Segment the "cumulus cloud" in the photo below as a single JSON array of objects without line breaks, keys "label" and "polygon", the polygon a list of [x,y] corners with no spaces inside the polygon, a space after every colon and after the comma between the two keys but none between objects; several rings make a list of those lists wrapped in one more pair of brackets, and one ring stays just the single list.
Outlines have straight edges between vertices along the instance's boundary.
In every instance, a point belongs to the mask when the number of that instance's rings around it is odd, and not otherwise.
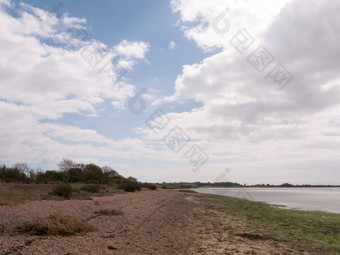
[{"label": "cumulus cloud", "polygon": [[[188,131],[193,139],[200,140],[210,154],[212,159],[224,160],[232,166],[243,169],[255,166],[254,162],[261,162],[263,167],[269,164],[275,165],[275,171],[285,171],[288,166],[307,175],[309,170],[318,164],[320,172],[334,174],[338,161],[335,156],[335,149],[340,140],[338,135],[333,135],[339,127],[336,114],[340,109],[340,93],[338,71],[340,67],[338,46],[340,41],[339,19],[335,13],[339,11],[340,4],[333,1],[295,1],[283,1],[277,6],[269,1],[246,2],[234,7],[231,2],[221,1],[172,0],[173,11],[180,14],[179,23],[185,35],[196,42],[204,51],[219,49],[216,53],[196,64],[183,66],[182,74],[177,77],[174,94],[165,100],[174,102],[193,99],[203,106],[188,112],[168,114],[184,129]],[[246,59],[260,45],[266,47],[275,58],[274,62],[261,74]],[[280,91],[276,90],[272,79],[266,79],[266,75],[279,63],[285,66],[294,76],[293,80]],[[241,55],[228,41],[243,27],[254,35],[255,43]],[[230,22],[230,29],[224,33],[219,34],[213,26],[213,22],[220,14]],[[230,6],[230,14],[224,13],[226,6]],[[261,167],[261,163],[256,163],[257,170]],[[298,162],[306,162],[303,166]]]},{"label": "cumulus cloud", "polygon": [[[340,41],[340,33],[333,28],[336,23],[335,14],[332,21],[325,13],[330,13],[340,6],[324,4],[324,6],[301,8],[307,3],[299,2],[294,2],[282,9],[280,15],[263,36],[257,40],[268,47],[275,56],[277,62],[284,63],[287,68],[294,72],[295,77],[292,83],[280,92],[276,91],[272,80],[264,78],[266,73],[258,74],[246,59],[236,51],[232,53],[228,50],[223,51],[205,59],[201,63],[183,67],[183,73],[177,79],[175,85],[175,97],[193,98],[197,101],[203,102],[211,109],[211,113],[239,120],[245,123],[250,123],[263,118],[276,117],[287,118],[291,116],[302,116],[306,114],[318,113],[330,107],[337,107],[339,100],[339,92],[337,72],[340,63],[337,57],[339,49],[336,44]],[[326,20],[322,22],[311,15],[311,11],[315,16],[318,9],[324,7],[324,14],[317,13]],[[322,33],[323,40],[319,40],[318,32]],[[306,28],[302,25],[308,23],[310,25]],[[247,51],[249,55],[252,50]]]},{"label": "cumulus cloud", "polygon": [[[111,101],[113,107],[123,108],[127,99],[134,95],[134,86],[123,80],[117,81],[117,69],[132,69],[140,60],[144,60],[149,47],[148,43],[139,41],[135,42],[124,40],[117,45],[110,47],[98,41],[86,41],[86,20],[82,18],[71,17],[67,14],[60,15],[56,13],[48,12],[23,3],[19,4],[15,10],[11,2],[2,0],[0,4],[7,7],[0,9],[0,20],[2,24],[0,28],[0,107],[1,123],[0,127],[1,139],[0,154],[3,161],[10,162],[20,160],[51,167],[55,167],[57,161],[64,156],[79,158],[102,158],[116,156],[127,156],[127,153],[120,153],[119,147],[122,143],[103,137],[94,130],[84,130],[78,127],[52,123],[62,118],[67,114],[73,114],[81,116],[97,116],[102,108],[105,101]],[[128,139],[123,143],[136,152],[143,146],[138,140]]]},{"label": "cumulus cloud", "polygon": [[[204,1],[186,0],[171,0],[172,11],[180,14],[180,18],[178,25],[182,30],[187,38],[195,41],[199,47],[208,52],[217,49],[223,48],[228,49],[230,36],[236,33],[241,28],[251,29],[254,34],[259,34],[264,33],[273,20],[274,16],[291,0],[287,0],[276,2],[272,2],[267,0],[249,1],[219,0]],[[218,32],[224,30],[223,33]]]},{"label": "cumulus cloud", "polygon": [[[129,138],[117,140],[110,139],[93,130],[59,123],[68,114],[94,118],[100,114],[107,101],[115,110],[124,109],[127,99],[136,94],[134,84],[120,75],[140,63],[148,63],[146,56],[151,47],[147,42],[122,40],[118,45],[108,46],[97,40],[87,41],[86,20],[57,12],[49,12],[24,4],[19,4],[17,11],[9,0],[0,0],[0,119],[0,154],[3,161],[14,162],[19,160],[52,167],[64,156],[72,157],[78,160],[101,162],[109,162],[112,157],[140,159],[149,158],[154,159],[140,167],[154,169],[147,172],[156,174],[155,165],[168,165],[162,171],[162,177],[153,177],[152,182],[166,176],[169,181],[194,180],[212,181],[219,172],[227,167],[232,169],[230,179],[234,181],[260,182],[331,182],[340,176],[338,169],[339,161],[340,123],[338,115],[340,108],[340,97],[338,72],[340,65],[339,55],[340,23],[338,16],[340,4],[335,1],[288,0],[277,2],[266,0],[253,1],[215,0],[207,1],[185,0],[171,0],[171,9],[180,17],[177,24],[188,40],[192,40],[203,50],[211,55],[196,64],[184,65],[174,84],[174,93],[161,101],[158,91],[150,91],[142,96],[144,100],[154,100],[153,104],[162,107],[162,102],[183,103],[194,101],[198,103],[191,110],[171,112],[167,115],[172,124],[158,134],[144,126],[135,129],[144,139]],[[177,125],[191,138],[187,147],[197,144],[210,156],[207,166],[194,174],[181,158],[182,152],[175,154],[161,141]],[[258,72],[247,59],[262,44],[276,59],[262,72]],[[274,81],[265,76],[280,62],[295,77],[281,90],[276,90]],[[229,42],[240,29],[246,29],[254,38],[254,43],[241,54]],[[128,164],[120,164],[128,169],[132,167]],[[175,43],[170,42],[168,48],[174,47]]]}]

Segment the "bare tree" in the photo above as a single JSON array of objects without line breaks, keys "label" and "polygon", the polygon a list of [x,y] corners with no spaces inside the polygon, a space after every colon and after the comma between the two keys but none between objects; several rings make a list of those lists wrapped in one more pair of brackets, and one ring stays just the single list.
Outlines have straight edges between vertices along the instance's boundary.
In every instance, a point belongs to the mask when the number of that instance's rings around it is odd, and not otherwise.
[{"label": "bare tree", "polygon": [[77,166],[76,162],[72,161],[74,160],[64,158],[63,159],[58,165],[59,169],[62,171],[67,171],[72,168],[75,168]]},{"label": "bare tree", "polygon": [[17,163],[12,167],[17,169],[19,170],[23,173],[27,175],[28,175],[31,169],[27,164],[28,163],[19,162]]},{"label": "bare tree", "polygon": [[121,175],[116,171],[110,167],[106,166],[102,167],[102,169],[103,173],[107,175],[110,178],[121,177]]}]

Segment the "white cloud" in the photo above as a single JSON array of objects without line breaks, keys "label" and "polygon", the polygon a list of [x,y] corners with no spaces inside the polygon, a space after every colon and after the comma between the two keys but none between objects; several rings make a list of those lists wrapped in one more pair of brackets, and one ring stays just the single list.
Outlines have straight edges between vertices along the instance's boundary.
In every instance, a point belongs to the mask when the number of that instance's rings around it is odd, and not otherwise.
[{"label": "white cloud", "polygon": [[11,6],[11,4],[10,0],[0,0],[0,7],[6,6],[9,7]]},{"label": "white cloud", "polygon": [[[272,1],[247,2],[239,6],[232,6],[224,1],[203,1],[178,0],[172,1],[173,11],[179,12],[183,31],[187,37],[194,40],[204,50],[218,49],[222,50],[196,64],[183,66],[182,74],[177,77],[174,94],[165,100],[174,102],[193,99],[204,106],[187,112],[168,114],[172,119],[203,147],[213,160],[224,161],[230,169],[240,170],[254,177],[254,173],[243,169],[251,169],[258,174],[258,180],[271,176],[271,182],[278,182],[288,180],[294,182],[303,182],[302,176],[307,175],[312,168],[315,175],[312,179],[316,182],[318,178],[334,183],[334,177],[340,178],[340,171],[336,172],[339,161],[336,156],[336,152],[339,148],[340,137],[336,135],[330,136],[326,134],[336,134],[339,127],[338,115],[334,114],[340,110],[340,94],[338,72],[340,65],[339,59],[340,27],[336,12],[340,11],[340,4],[333,1],[293,1],[282,2],[276,7]],[[247,61],[247,57],[262,43],[275,57],[275,63],[262,73],[257,72]],[[264,78],[276,63],[282,63],[295,77],[282,91],[276,91],[274,81]],[[229,40],[238,30],[245,27],[254,34],[256,42],[245,53],[240,54],[230,45]],[[213,20],[224,10],[225,6],[230,6],[231,29],[226,34],[218,34],[212,27]],[[297,172],[296,177],[287,174],[287,167]],[[150,138],[155,137],[149,130],[142,131]],[[271,175],[268,166],[275,168]],[[266,167],[265,173],[260,171]],[[240,182],[242,176],[238,176]]]},{"label": "white cloud", "polygon": [[[7,9],[0,9],[0,55],[0,120],[0,150],[1,160],[6,162],[25,161],[37,165],[55,167],[58,160],[65,156],[73,157],[78,159],[94,158],[98,161],[114,157],[126,157],[132,154],[137,155],[144,150],[140,141],[133,139],[127,139],[121,142],[106,138],[94,130],[84,130],[78,127],[59,124],[50,124],[58,121],[67,114],[73,114],[85,116],[97,116],[102,108],[105,101],[111,101],[113,106],[117,108],[123,108],[127,99],[134,95],[134,86],[123,80],[116,82],[116,69],[130,69],[141,60],[145,60],[145,55],[149,48],[148,42],[130,42],[125,40],[111,48],[97,41],[88,42],[77,36],[75,32],[85,28],[86,20],[82,18],[71,17],[67,14],[60,17],[56,15],[23,3],[13,12],[17,12],[18,16],[11,16]],[[89,61],[97,58],[101,61],[93,67]],[[100,45],[91,52],[86,47],[93,45]],[[2,0],[1,4],[11,7],[10,2]],[[119,59],[116,67],[112,62],[112,58]],[[54,43],[46,43],[50,39]]]},{"label": "white cloud", "polygon": [[[230,36],[236,33],[239,29],[244,28],[250,30],[253,34],[258,35],[263,33],[273,21],[273,15],[275,15],[291,0],[287,0],[276,2],[266,0],[250,1],[218,0],[205,1],[185,0],[172,0],[171,4],[173,11],[180,14],[179,25],[187,38],[192,39],[203,49],[206,51],[223,48],[228,48]],[[226,33],[216,33],[216,28],[213,27],[214,21],[218,21],[218,27],[226,27]]]},{"label": "white cloud", "polygon": [[168,48],[171,49],[175,49],[177,45],[176,44],[174,41],[170,41],[168,45]]},{"label": "white cloud", "polygon": [[148,51],[150,47],[148,43],[140,41],[141,42],[130,42],[126,40],[122,40],[118,45],[114,47],[114,51],[118,54],[127,58],[128,59],[136,58],[137,59],[145,59],[145,55]]}]

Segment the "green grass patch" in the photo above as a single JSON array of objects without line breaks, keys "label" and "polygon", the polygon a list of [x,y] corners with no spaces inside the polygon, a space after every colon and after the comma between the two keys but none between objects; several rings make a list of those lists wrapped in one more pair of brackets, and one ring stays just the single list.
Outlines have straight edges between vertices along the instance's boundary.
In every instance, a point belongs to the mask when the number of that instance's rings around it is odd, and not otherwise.
[{"label": "green grass patch", "polygon": [[208,195],[217,205],[221,209],[227,213],[245,219],[251,229],[255,229],[258,234],[269,236],[279,241],[286,243],[293,248],[303,248],[319,254],[340,254],[340,214],[329,213],[313,211],[303,211],[284,209],[273,207],[265,203],[251,201],[229,197],[212,195]]}]

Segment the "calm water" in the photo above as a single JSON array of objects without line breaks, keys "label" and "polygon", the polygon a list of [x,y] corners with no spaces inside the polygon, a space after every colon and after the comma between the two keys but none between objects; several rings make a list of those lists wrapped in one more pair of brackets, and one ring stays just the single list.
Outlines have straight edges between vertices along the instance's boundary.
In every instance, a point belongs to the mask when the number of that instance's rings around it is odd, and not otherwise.
[{"label": "calm water", "polygon": [[336,188],[199,188],[194,190],[200,193],[203,193],[220,195],[246,199],[256,201],[262,201],[271,204],[283,205],[291,209],[310,210],[340,213],[340,189]]}]

